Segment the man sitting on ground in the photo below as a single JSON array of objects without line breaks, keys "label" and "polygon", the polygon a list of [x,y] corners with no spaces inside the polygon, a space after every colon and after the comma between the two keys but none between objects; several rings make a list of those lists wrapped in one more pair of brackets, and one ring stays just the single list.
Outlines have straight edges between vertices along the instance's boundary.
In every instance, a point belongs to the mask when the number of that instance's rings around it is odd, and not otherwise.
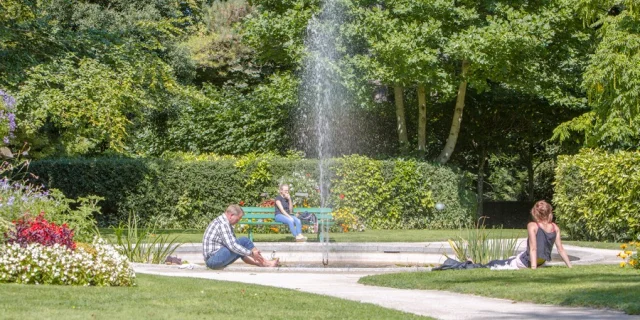
[{"label": "man sitting on ground", "polygon": [[262,267],[274,267],[278,266],[278,259],[270,261],[265,259],[254,245],[252,241],[245,237],[237,239],[233,230],[233,226],[240,221],[244,213],[240,206],[236,205],[230,205],[223,214],[214,219],[208,226],[204,234],[203,241],[203,254],[206,265],[212,269],[221,269],[241,258],[245,263]]}]

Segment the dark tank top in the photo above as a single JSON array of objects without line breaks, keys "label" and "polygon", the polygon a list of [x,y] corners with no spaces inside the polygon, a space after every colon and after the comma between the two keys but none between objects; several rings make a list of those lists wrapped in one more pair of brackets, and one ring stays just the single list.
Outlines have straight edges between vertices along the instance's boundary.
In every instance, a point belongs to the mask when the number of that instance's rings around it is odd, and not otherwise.
[{"label": "dark tank top", "polygon": [[[554,228],[553,231],[548,233],[541,228],[538,223],[538,229],[536,233],[537,255],[537,265],[541,265],[545,262],[551,260],[551,254],[554,243],[556,238],[556,233],[557,227],[553,223]],[[520,257],[521,262],[525,265],[530,267],[529,241],[527,241],[527,246],[526,250]]]}]

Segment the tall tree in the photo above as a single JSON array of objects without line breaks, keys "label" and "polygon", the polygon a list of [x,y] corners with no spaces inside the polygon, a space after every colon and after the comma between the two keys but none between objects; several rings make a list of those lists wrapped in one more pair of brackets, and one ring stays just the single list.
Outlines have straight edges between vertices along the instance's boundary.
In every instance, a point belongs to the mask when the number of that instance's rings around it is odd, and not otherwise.
[{"label": "tall tree", "polygon": [[562,124],[555,131],[554,138],[566,142],[578,139],[587,147],[600,147],[612,150],[621,149],[639,150],[640,141],[640,4],[633,0],[580,0],[571,2],[578,7],[580,15],[584,20],[586,30],[596,30],[597,36],[596,48],[589,61],[584,73],[582,85],[589,95],[589,110],[572,120]]},{"label": "tall tree", "polygon": [[[424,151],[426,147],[427,103],[427,88],[432,92],[437,91],[441,93],[441,98],[450,97],[453,91],[450,75],[446,70],[447,65],[442,60],[442,46],[448,33],[447,25],[442,22],[453,18],[451,3],[427,1],[411,1],[405,0],[382,4],[372,1],[351,1],[349,8],[352,19],[344,28],[345,37],[357,40],[350,40],[363,44],[366,49],[352,54],[351,60],[359,69],[363,70],[369,79],[395,86],[397,92],[398,85],[416,90],[418,101],[418,114],[413,117],[418,120],[417,136],[418,150]],[[400,129],[405,127],[403,119],[397,118],[397,127]],[[409,141],[403,139],[402,133],[398,132],[401,146]],[[404,106],[399,104],[396,98],[396,110],[403,110]]]},{"label": "tall tree", "polygon": [[401,146],[406,146],[409,144],[407,134],[405,113],[404,102],[404,98],[403,87],[399,84],[394,84],[394,96],[396,108],[397,128],[398,136]]},{"label": "tall tree", "polygon": [[[575,8],[566,2],[558,1],[509,2],[503,1],[460,1],[459,6],[469,5],[474,8],[476,18],[474,23],[452,36],[447,44],[446,53],[462,62],[461,73],[466,72],[462,78],[460,89],[466,80],[470,86],[481,92],[487,88],[488,81],[499,83],[524,93],[543,97],[557,105],[576,105],[582,101],[576,86],[576,79],[581,69],[585,54],[585,44],[590,37],[579,29],[579,21],[575,16]],[[447,143],[438,160],[443,163],[447,161],[456,143]],[[449,138],[455,138],[458,115],[455,113]],[[464,105],[464,97],[459,96],[456,103],[456,110]],[[464,95],[465,89],[458,92]],[[466,63],[469,68],[463,68]]]}]

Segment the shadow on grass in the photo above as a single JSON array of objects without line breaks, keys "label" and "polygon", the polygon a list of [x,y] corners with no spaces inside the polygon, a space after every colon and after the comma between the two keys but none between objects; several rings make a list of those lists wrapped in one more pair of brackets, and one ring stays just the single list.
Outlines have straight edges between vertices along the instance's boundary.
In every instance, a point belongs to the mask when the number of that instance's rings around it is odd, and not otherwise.
[{"label": "shadow on grass", "polygon": [[535,270],[497,271],[485,269],[415,273],[390,274],[365,277],[359,280],[363,284],[408,289],[424,289],[441,290],[544,304],[617,309],[630,314],[640,314],[640,300],[637,295],[640,291],[640,274],[637,270],[623,269],[616,266],[581,266],[570,269],[562,267],[551,267]]}]

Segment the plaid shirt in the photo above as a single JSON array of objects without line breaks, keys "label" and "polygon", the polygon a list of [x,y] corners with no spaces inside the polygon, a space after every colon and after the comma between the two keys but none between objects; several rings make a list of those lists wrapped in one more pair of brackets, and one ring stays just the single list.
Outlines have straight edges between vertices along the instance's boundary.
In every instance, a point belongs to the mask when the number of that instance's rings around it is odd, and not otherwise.
[{"label": "plaid shirt", "polygon": [[203,255],[205,260],[206,260],[224,246],[229,249],[229,250],[242,256],[247,256],[251,254],[251,250],[247,249],[239,244],[238,243],[230,223],[225,214],[222,214],[211,222],[208,226],[204,234],[203,241]]}]

